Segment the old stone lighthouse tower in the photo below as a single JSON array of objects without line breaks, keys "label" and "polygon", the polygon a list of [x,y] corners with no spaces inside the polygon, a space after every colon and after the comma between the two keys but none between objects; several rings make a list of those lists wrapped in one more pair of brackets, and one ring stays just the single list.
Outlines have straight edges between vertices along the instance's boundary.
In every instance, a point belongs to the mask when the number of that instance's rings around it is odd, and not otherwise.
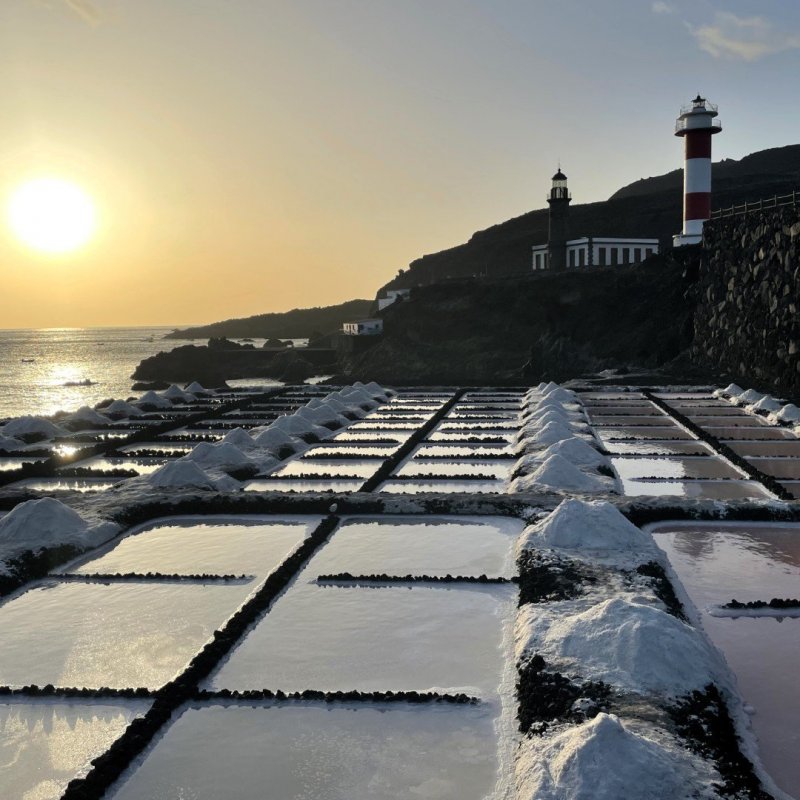
[{"label": "old stone lighthouse tower", "polygon": [[571,199],[567,184],[567,178],[559,168],[557,172],[552,179],[552,186],[548,199],[549,207],[548,265],[551,270],[558,271],[566,269],[567,265],[567,243],[569,231],[569,206]]}]

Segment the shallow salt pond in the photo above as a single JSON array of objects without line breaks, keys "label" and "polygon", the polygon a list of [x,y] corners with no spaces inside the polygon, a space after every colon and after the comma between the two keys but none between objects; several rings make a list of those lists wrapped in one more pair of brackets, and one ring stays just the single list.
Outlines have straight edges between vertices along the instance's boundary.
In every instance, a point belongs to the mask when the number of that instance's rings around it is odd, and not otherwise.
[{"label": "shallow salt pond", "polygon": [[646,440],[650,439],[659,440],[693,440],[693,436],[686,430],[673,423],[672,425],[656,426],[643,426],[605,427],[595,426],[595,430],[598,436],[605,441],[632,439]]},{"label": "shallow salt pond", "polygon": [[603,443],[608,453],[623,455],[668,456],[714,455],[714,451],[707,445],[699,441],[668,441],[647,440],[643,441],[627,442],[610,441]]},{"label": "shallow salt pond", "polygon": [[505,460],[496,460],[454,459],[445,461],[441,459],[425,459],[416,457],[406,461],[396,472],[395,475],[408,476],[433,476],[445,478],[456,475],[465,475],[488,476],[493,479],[499,480],[508,478],[510,474],[512,465],[516,462]]},{"label": "shallow salt pond", "polygon": [[167,455],[172,454],[181,454],[190,452],[197,444],[193,442],[179,442],[154,441],[152,442],[139,442],[132,444],[122,446],[118,448],[120,452],[129,453],[135,453],[141,451],[158,451]]},{"label": "shallow salt pond", "polygon": [[135,472],[139,475],[151,474],[167,463],[168,458],[120,458],[100,456],[73,463],[58,470],[83,469],[90,469],[100,472],[109,472],[117,470],[130,470]]},{"label": "shallow salt pond", "polygon": [[662,414],[626,415],[601,415],[594,412],[591,416],[592,425],[614,427],[620,426],[625,427],[630,426],[661,427],[670,424],[670,418]]},{"label": "shallow salt pond", "polygon": [[382,493],[401,494],[442,493],[448,494],[477,493],[481,494],[492,493],[505,493],[508,483],[504,480],[487,481],[481,480],[389,480],[380,485],[378,491]]},{"label": "shallow salt pond", "polygon": [[96,688],[160,687],[181,671],[205,643],[255,588],[255,584],[214,585],[194,583],[171,584],[138,582],[112,583],[54,583],[49,581],[4,603],[0,608],[3,651],[0,661],[0,684],[18,686],[31,684]]},{"label": "shallow salt pond", "polygon": [[800,478],[800,458],[775,458],[749,457],[747,460],[756,468],[766,474],[780,478],[796,480]]},{"label": "shallow salt pond", "polygon": [[775,597],[797,597],[800,584],[800,525],[741,523],[707,523],[701,524],[661,523],[652,527],[656,541],[665,552],[694,604],[701,611],[703,627],[735,673],[739,689],[745,701],[755,708],[751,723],[759,742],[760,756],[767,770],[782,790],[800,797],[800,761],[796,758],[800,748],[800,694],[797,690],[795,668],[800,659],[800,618],[714,617],[707,612],[708,607],[731,601],[769,600]]},{"label": "shallow salt pond", "polygon": [[502,440],[502,442],[510,442],[516,433],[516,429],[507,429],[477,430],[473,429],[467,430],[443,430],[437,427],[429,435],[427,440],[433,442],[445,442],[450,441],[457,442],[478,443],[482,442],[491,443],[499,443],[494,440]]},{"label": "shallow salt pond", "polygon": [[312,583],[316,572],[313,561],[290,589],[255,626],[219,670],[206,681],[208,689],[269,689],[290,692],[308,689],[378,691],[461,691],[487,698],[497,695],[504,667],[504,634],[516,611],[516,587],[460,584],[364,587],[319,586]]},{"label": "shallow salt pond", "polygon": [[633,496],[651,495],[656,496],[676,496],[686,498],[721,500],[754,499],[767,499],[773,497],[767,490],[755,481],[739,480],[649,480],[622,479],[622,487],[624,495]]},{"label": "shallow salt pond", "polygon": [[740,480],[748,477],[719,457],[687,456],[653,458],[631,456],[610,459],[620,477],[624,479],[659,478],[676,479],[680,478],[703,479],[713,479],[728,478]]},{"label": "shallow salt pond", "polygon": [[718,427],[711,425],[703,425],[703,429],[710,434],[721,441],[730,440],[734,440],[738,441],[745,440],[770,441],[777,439],[793,439],[797,441],[790,431],[780,428],[763,425],[747,428],[743,427],[733,428]]},{"label": "shallow salt pond", "polygon": [[57,800],[71,780],[85,775],[91,768],[91,761],[101,755],[121,735],[132,720],[144,714],[150,705],[149,701],[56,700],[37,698],[14,699],[5,697],[0,704],[0,783],[3,797],[9,800]]},{"label": "shallow salt pond", "polygon": [[403,443],[412,436],[414,430],[406,429],[398,429],[394,428],[380,429],[375,428],[354,430],[349,428],[332,437],[331,441],[336,442],[357,442],[361,441],[368,442],[392,442]]},{"label": "shallow salt pond", "polygon": [[350,446],[340,445],[314,445],[307,450],[304,454],[305,458],[325,457],[335,460],[335,456],[361,456],[365,458],[374,458],[383,459],[387,458],[397,451],[398,445],[362,445],[354,444]]},{"label": "shallow salt pond", "polygon": [[308,493],[344,493],[358,491],[365,481],[361,479],[350,480],[344,479],[324,479],[277,478],[273,479],[263,479],[251,481],[244,486],[244,491],[253,492]]},{"label": "shallow salt pond", "polygon": [[160,520],[135,529],[107,548],[103,554],[81,559],[77,564],[65,568],[65,572],[80,574],[117,574],[136,573],[242,575],[267,576],[300,545],[321,520],[318,516],[300,517],[246,518],[206,516]]},{"label": "shallow salt pond", "polygon": [[287,477],[301,477],[330,476],[348,478],[356,477],[365,479],[373,475],[382,464],[383,460],[379,458],[369,459],[343,459],[339,461],[332,459],[326,459],[314,460],[309,458],[301,457],[287,463],[272,473],[276,479]]},{"label": "shallow salt pond", "polygon": [[105,491],[125,479],[119,478],[109,480],[94,478],[33,478],[14,482],[12,486],[38,492],[46,493],[64,491],[92,492]]},{"label": "shallow salt pond", "polygon": [[647,403],[640,405],[601,405],[587,404],[585,408],[590,417],[601,416],[653,416],[665,418],[667,415],[652,403]]},{"label": "shallow salt pond", "polygon": [[793,438],[791,440],[783,441],[724,441],[733,451],[745,457],[789,457],[800,458],[800,440]]},{"label": "shallow salt pond", "polygon": [[392,576],[417,575],[487,576],[509,578],[516,574],[513,543],[525,526],[520,520],[502,517],[417,517],[384,516],[376,518],[345,518],[328,544],[315,557],[307,569],[312,576],[348,572],[353,575],[387,574]]},{"label": "shallow salt pond", "polygon": [[0,457],[0,472],[16,470],[21,468],[26,464],[31,464],[44,462],[47,459],[43,457]]},{"label": "shallow salt pond", "polygon": [[444,420],[437,426],[436,430],[443,431],[451,431],[468,432],[474,430],[478,431],[495,430],[499,430],[506,432],[510,430],[515,431],[519,429],[520,425],[518,421],[489,420],[485,421],[473,420],[450,421]]},{"label": "shallow salt pond", "polygon": [[360,432],[365,430],[382,432],[388,430],[392,430],[413,431],[420,427],[425,421],[424,419],[414,420],[409,420],[402,418],[379,419],[375,418],[366,418],[362,421],[353,423],[346,430]]},{"label": "shallow salt pond", "polygon": [[505,444],[487,444],[483,445],[457,444],[433,444],[421,443],[413,453],[414,457],[424,457],[428,456],[437,457],[442,456],[456,458],[479,458],[489,455],[506,455],[510,461],[515,459],[512,446]]},{"label": "shallow salt pond", "polygon": [[255,703],[248,705],[193,704],[176,719],[138,767],[133,767],[109,795],[117,800],[163,800],[167,798],[191,798],[195,800],[249,800],[266,796],[288,800],[330,800],[419,798],[423,800],[483,800],[494,796],[499,774],[498,742],[495,730],[498,710],[493,706],[410,706],[403,704],[357,704],[329,706],[297,703],[268,705]]},{"label": "shallow salt pond", "polygon": [[741,412],[739,416],[724,416],[692,415],[690,418],[693,423],[704,428],[711,427],[740,428],[754,428],[758,429],[774,427],[765,422],[759,417]]}]

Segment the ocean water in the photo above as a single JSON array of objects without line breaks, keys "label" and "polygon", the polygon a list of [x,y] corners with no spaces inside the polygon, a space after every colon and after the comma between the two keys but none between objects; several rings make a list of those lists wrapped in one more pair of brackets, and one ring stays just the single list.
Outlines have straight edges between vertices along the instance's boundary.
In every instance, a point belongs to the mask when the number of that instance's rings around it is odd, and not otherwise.
[{"label": "ocean water", "polygon": [[[137,327],[133,328],[85,328],[0,330],[0,419],[25,414],[49,415],[59,410],[74,410],[85,404],[91,405],[107,397],[124,398],[131,395],[131,374],[142,359],[187,342],[161,339],[173,327]],[[94,382],[89,386],[68,386],[64,384],[88,380]]]}]

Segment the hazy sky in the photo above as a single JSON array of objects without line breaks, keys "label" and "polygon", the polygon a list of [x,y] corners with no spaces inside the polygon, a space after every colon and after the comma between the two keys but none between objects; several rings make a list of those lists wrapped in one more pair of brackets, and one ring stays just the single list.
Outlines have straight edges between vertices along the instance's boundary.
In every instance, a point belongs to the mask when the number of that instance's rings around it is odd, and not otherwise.
[{"label": "hazy sky", "polygon": [[714,139],[714,160],[799,141],[800,4],[794,0],[347,0],[0,0],[0,192],[2,199],[28,178],[47,173],[76,182],[93,197],[99,214],[97,234],[87,246],[69,255],[43,256],[18,243],[0,219],[0,327],[202,322],[370,296],[413,258],[465,241],[473,231],[541,206],[559,157],[577,202],[599,200],[631,181],[681,166],[681,142],[671,135],[678,108],[699,91],[718,104],[725,131]]}]

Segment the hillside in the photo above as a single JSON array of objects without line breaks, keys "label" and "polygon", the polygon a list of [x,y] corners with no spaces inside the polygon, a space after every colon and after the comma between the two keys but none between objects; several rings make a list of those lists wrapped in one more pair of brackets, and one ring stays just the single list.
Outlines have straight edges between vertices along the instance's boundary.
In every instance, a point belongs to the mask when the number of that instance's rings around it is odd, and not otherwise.
[{"label": "hillside", "polygon": [[[456,278],[482,275],[498,277],[529,272],[531,265],[530,247],[547,241],[548,209],[539,209],[475,233],[468,242],[440,252],[424,256],[412,262],[410,267],[382,288],[404,288]],[[683,169],[662,175],[637,181],[618,190],[606,201],[587,204],[573,203],[570,211],[572,236],[594,235],[603,236],[658,237],[663,247],[671,245],[671,237],[681,229]],[[739,160],[725,160],[713,164],[713,207],[718,208],[786,193],[800,188],[800,144],[756,152]]]},{"label": "hillside", "polygon": [[372,301],[359,299],[332,306],[290,310],[286,312],[263,314],[245,318],[228,320],[202,326],[173,331],[164,337],[168,339],[205,339],[213,337],[240,338],[278,338],[283,339],[312,338],[319,334],[324,335],[340,330],[343,322],[361,318],[368,316],[373,305]]},{"label": "hillside", "polygon": [[411,301],[396,304],[383,311],[385,335],[365,353],[346,358],[341,369],[349,378],[411,384],[512,383],[546,379],[561,380],[611,367],[658,368],[680,355],[691,344],[693,304],[685,295],[690,286],[684,275],[685,266],[664,255],[655,256],[639,267],[616,267],[558,273],[544,272],[512,280],[478,279],[415,288]]}]

